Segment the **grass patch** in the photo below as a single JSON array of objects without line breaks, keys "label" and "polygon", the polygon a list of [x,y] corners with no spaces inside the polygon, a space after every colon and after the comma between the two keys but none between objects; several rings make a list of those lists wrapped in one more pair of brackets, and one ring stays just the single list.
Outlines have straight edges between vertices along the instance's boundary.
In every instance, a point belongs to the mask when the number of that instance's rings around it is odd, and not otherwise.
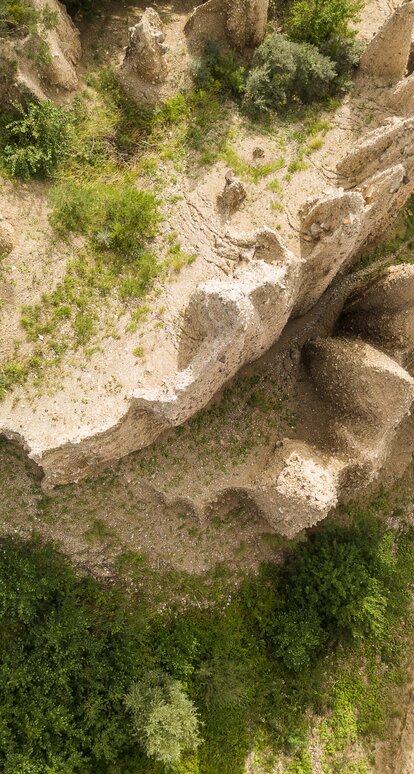
[{"label": "grass patch", "polygon": [[256,165],[250,164],[241,159],[230,145],[227,142],[220,154],[220,158],[232,169],[234,173],[247,182],[257,183],[262,179],[282,169],[286,164],[285,159],[277,159],[273,161]]}]

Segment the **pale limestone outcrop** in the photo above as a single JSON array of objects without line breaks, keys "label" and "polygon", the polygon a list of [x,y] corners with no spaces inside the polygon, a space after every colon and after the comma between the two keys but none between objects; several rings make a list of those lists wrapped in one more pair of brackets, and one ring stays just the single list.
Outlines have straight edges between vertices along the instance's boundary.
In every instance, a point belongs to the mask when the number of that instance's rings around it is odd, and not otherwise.
[{"label": "pale limestone outcrop", "polygon": [[47,48],[49,62],[39,63],[33,53],[41,40],[35,32],[22,39],[0,41],[0,104],[5,105],[14,99],[27,95],[40,99],[54,97],[61,92],[70,92],[78,86],[78,78],[76,68],[81,56],[81,49],[79,32],[72,22],[63,5],[55,0],[29,0],[29,4],[37,11],[47,10],[56,17],[52,29],[42,30],[42,39]]},{"label": "pale limestone outcrop", "polygon": [[120,81],[128,91],[132,91],[136,99],[146,101],[155,101],[158,97],[158,87],[166,79],[168,72],[165,56],[168,49],[165,43],[165,34],[162,22],[157,12],[151,7],[146,9],[139,22],[129,29],[128,44],[123,63],[118,69],[117,73]]},{"label": "pale limestone outcrop", "polygon": [[[267,228],[248,234],[216,234],[217,252],[234,262],[227,279],[215,279],[200,284],[192,295],[184,314],[175,370],[157,387],[134,389],[127,397],[125,412],[115,421],[108,417],[98,433],[85,424],[76,428],[69,441],[62,443],[56,432],[56,443],[28,443],[24,436],[19,439],[33,460],[45,470],[44,487],[82,478],[136,449],[149,445],[164,431],[181,424],[209,402],[212,396],[244,365],[258,358],[279,338],[289,318],[303,315],[315,304],[341,269],[350,263],[360,248],[373,236],[377,236],[408,199],[414,187],[414,118],[394,119],[366,137],[338,164],[341,187],[332,187],[321,199],[309,201],[301,213],[300,231],[301,243],[297,256],[287,248],[277,232]],[[347,476],[367,481],[376,474],[386,455],[390,440],[412,402],[412,383],[408,374],[383,353],[367,345],[341,338],[325,340],[308,349],[309,372],[322,391],[327,378],[333,383],[327,401],[340,408],[342,426],[331,430],[336,446],[332,453],[304,445],[297,448],[286,444],[264,472],[244,490],[274,528],[289,535],[323,518],[335,503]],[[158,55],[136,65],[145,69],[146,85],[157,90],[158,64]],[[389,423],[375,404],[381,393],[390,397],[390,391],[397,396]],[[217,7],[209,1],[201,8],[214,19],[214,8],[221,13],[228,35],[228,17],[225,4]],[[155,19],[150,43],[163,47]],[[386,354],[399,359],[391,334]],[[16,439],[17,433],[6,424],[2,432]],[[407,320],[413,319],[409,295]],[[364,395],[365,405],[357,401],[359,390]],[[383,347],[384,338],[371,342]],[[347,392],[341,391],[341,382],[347,383]],[[371,340],[369,330],[359,332]],[[408,340],[409,322],[403,332]],[[354,325],[359,318],[354,308]],[[348,385],[348,365],[352,373]]]},{"label": "pale limestone outcrop", "polygon": [[414,265],[401,265],[387,268],[380,276],[374,278],[367,286],[348,302],[341,316],[341,329],[352,335],[361,336],[389,353],[409,370],[414,347]]},{"label": "pale limestone outcrop", "polygon": [[314,305],[340,269],[355,251],[356,246],[359,242],[364,214],[364,198],[360,192],[345,192],[339,189],[315,203],[303,213],[301,227],[303,264],[299,291],[294,310],[296,314],[303,314]]},{"label": "pale limestone outcrop", "polygon": [[263,474],[250,488],[246,489],[252,500],[274,530],[290,538],[294,537],[298,532],[311,526],[325,518],[332,509],[336,507],[340,490],[339,484],[342,470],[345,466],[345,462],[322,452],[303,443],[290,442],[285,446],[283,458],[277,462],[274,467],[270,463],[268,468]]},{"label": "pale limestone outcrop", "polygon": [[226,182],[223,191],[218,194],[217,201],[218,207],[225,213],[231,213],[238,209],[246,197],[247,193],[243,183],[232,175],[226,175]]},{"label": "pale limestone outcrop", "polygon": [[391,94],[390,101],[391,107],[394,112],[399,115],[412,115],[414,112],[414,73],[400,81]]},{"label": "pale limestone outcrop", "polygon": [[210,40],[225,40],[237,49],[254,48],[261,43],[265,35],[267,20],[269,0],[211,0],[207,0],[207,2],[196,7],[186,23],[185,30],[190,46],[194,48],[201,48]]},{"label": "pale limestone outcrop", "polygon": [[410,54],[414,23],[414,2],[407,2],[398,8],[394,12],[368,45],[361,57],[359,65],[361,70],[372,76],[383,78],[395,82],[404,77]]},{"label": "pale limestone outcrop", "polygon": [[376,174],[400,163],[404,166],[408,177],[414,172],[414,116],[407,119],[393,118],[383,126],[366,135],[361,142],[356,145],[354,150],[338,163],[337,170],[339,175],[346,180],[346,187],[351,188],[360,185]]},{"label": "pale limestone outcrop", "polygon": [[398,426],[410,411],[414,398],[414,378],[392,358],[365,342],[341,337],[320,340],[309,343],[306,354],[310,374],[320,394],[335,407],[334,429],[338,440],[340,452],[350,460],[352,467],[361,468],[366,482],[375,477],[382,466],[392,439]]},{"label": "pale limestone outcrop", "polygon": [[292,310],[298,267],[295,257],[286,251],[283,262],[254,261],[248,270],[241,270],[228,282],[211,280],[200,287],[193,297],[186,314],[178,363],[179,370],[166,381],[161,389],[138,389],[131,395],[129,411],[116,426],[93,436],[78,437],[76,442],[45,450],[29,449],[30,456],[45,471],[44,486],[48,487],[87,475],[94,470],[133,450],[146,446],[157,438],[162,431],[180,425],[208,402],[217,389],[237,373],[241,366],[265,352],[280,334]]}]

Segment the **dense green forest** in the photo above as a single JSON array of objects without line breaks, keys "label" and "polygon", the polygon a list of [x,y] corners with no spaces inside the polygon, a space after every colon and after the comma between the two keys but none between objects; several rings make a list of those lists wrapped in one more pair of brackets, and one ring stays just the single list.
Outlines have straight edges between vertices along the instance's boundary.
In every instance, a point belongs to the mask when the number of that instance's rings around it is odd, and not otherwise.
[{"label": "dense green forest", "polygon": [[[87,774],[173,771],[182,774],[242,774],[247,752],[256,747],[270,763],[272,754],[283,751],[294,757],[286,770],[291,774],[312,772],[307,751],[308,712],[325,713],[324,734],[328,771],[363,772],[365,764],[348,768],[341,757],[348,743],[381,732],[392,706],[390,698],[397,682],[404,678],[404,648],[412,630],[408,620],[411,586],[414,576],[414,533],[399,509],[383,494],[363,510],[349,506],[335,523],[326,523],[286,548],[284,564],[265,564],[257,575],[246,576],[236,590],[220,567],[207,578],[189,577],[183,599],[134,591],[133,578],[144,581],[149,570],[140,554],[123,554],[116,579],[106,584],[76,573],[75,569],[54,547],[35,538],[28,542],[15,538],[2,538],[0,555],[1,649],[0,769],[8,774]],[[400,526],[388,528],[387,519],[398,516]]]}]

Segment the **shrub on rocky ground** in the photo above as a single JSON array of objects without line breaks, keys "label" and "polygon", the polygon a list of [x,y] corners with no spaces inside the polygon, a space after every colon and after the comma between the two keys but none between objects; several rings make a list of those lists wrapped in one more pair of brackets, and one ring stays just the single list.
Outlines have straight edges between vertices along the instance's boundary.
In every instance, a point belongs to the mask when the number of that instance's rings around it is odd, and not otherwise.
[{"label": "shrub on rocky ground", "polygon": [[351,36],[355,35],[349,29],[349,23],[357,19],[363,3],[359,0],[292,0],[285,27],[290,39],[300,42],[307,42],[320,47],[332,38],[339,36]]},{"label": "shrub on rocky ground", "polygon": [[210,89],[224,93],[234,97],[238,97],[243,93],[245,85],[245,69],[236,53],[219,41],[212,40],[207,45],[201,57],[193,61],[191,71],[195,82],[198,87],[204,89]]},{"label": "shrub on rocky ground", "polygon": [[327,97],[337,76],[333,62],[309,44],[292,42],[280,33],[275,33],[266,38],[253,57],[252,67],[247,80],[245,96],[245,103],[249,111],[254,113],[266,112],[285,108],[295,103],[308,104],[316,100],[322,100]]},{"label": "shrub on rocky ground", "polygon": [[14,114],[10,114],[9,120],[3,120],[3,129],[1,133],[1,139],[3,162],[6,169],[12,176],[25,180],[34,177],[49,177],[53,175],[58,165],[67,155],[69,143],[69,128],[72,118],[70,110],[55,106],[50,100],[26,105],[13,103]]}]

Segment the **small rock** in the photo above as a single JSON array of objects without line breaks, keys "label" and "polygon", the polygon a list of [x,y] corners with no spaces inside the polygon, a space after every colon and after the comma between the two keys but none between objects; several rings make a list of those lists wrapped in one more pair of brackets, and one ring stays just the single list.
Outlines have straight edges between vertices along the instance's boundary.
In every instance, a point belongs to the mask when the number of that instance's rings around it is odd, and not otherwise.
[{"label": "small rock", "polygon": [[217,196],[217,203],[220,208],[228,212],[235,212],[246,197],[246,191],[242,182],[237,179],[232,179],[229,183],[226,179],[226,184],[223,191]]},{"label": "small rock", "polygon": [[10,253],[14,246],[15,242],[15,235],[13,227],[6,221],[0,219],[0,259],[4,257]]},{"label": "small rock", "polygon": [[311,235],[315,238],[319,237],[323,232],[323,229],[321,224],[316,222],[312,223],[309,229]]},{"label": "small rock", "polygon": [[261,158],[263,158],[265,154],[263,149],[261,147],[257,146],[253,149],[252,155],[254,159]]}]

